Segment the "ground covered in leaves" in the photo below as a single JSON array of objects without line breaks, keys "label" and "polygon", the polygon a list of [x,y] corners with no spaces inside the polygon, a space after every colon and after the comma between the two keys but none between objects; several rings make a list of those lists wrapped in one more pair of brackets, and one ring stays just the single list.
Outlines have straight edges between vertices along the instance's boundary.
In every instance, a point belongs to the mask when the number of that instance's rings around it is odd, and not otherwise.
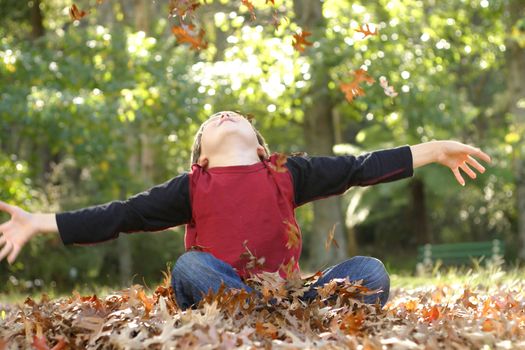
[{"label": "ground covered in leaves", "polygon": [[[345,349],[426,349],[440,348],[461,349],[525,349],[525,284],[521,278],[502,280],[486,279],[479,283],[469,282],[441,282],[420,288],[394,288],[389,303],[382,309],[375,305],[364,305],[359,300],[359,294],[375,292],[344,280],[334,281],[319,290],[319,296],[308,305],[299,298],[305,290],[300,280],[283,281],[277,274],[264,274],[250,282],[261,294],[252,296],[243,291],[226,291],[222,288],[216,295],[208,295],[197,308],[183,312],[177,306],[167,280],[152,293],[146,292],[142,286],[136,285],[101,298],[95,295],[85,296],[75,293],[70,297],[51,300],[44,295],[39,302],[28,298],[22,305],[9,308],[0,325],[0,349],[32,348],[37,349],[162,349],[185,348],[228,349],[234,348]],[[307,284],[315,281],[319,274],[308,279]]]}]

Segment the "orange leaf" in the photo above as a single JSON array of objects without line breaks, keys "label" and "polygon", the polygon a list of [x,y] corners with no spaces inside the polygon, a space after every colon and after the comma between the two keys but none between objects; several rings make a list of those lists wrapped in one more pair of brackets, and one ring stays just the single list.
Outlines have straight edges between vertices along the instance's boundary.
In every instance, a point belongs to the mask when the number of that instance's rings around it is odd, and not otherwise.
[{"label": "orange leaf", "polygon": [[300,247],[301,240],[300,239],[300,233],[296,225],[295,225],[287,220],[283,221],[287,226],[288,242],[287,240],[286,247],[289,249],[294,249]]},{"label": "orange leaf", "polygon": [[363,33],[364,35],[363,39],[369,36],[377,35],[378,33],[377,27],[375,31],[371,31],[370,28],[369,24],[365,24],[361,26],[355,31],[358,32]]},{"label": "orange leaf", "polygon": [[353,72],[354,78],[353,82],[347,83],[341,83],[340,86],[341,90],[345,93],[346,98],[349,102],[353,101],[354,97],[359,96],[364,96],[365,94],[364,90],[360,87],[359,83],[366,82],[369,86],[376,81],[368,75],[366,71],[360,68]]},{"label": "orange leaf", "polygon": [[359,309],[355,315],[350,313],[348,315],[344,316],[341,323],[340,328],[342,330],[348,334],[355,334],[359,332],[363,327],[366,318],[364,309]]},{"label": "orange leaf", "polygon": [[255,327],[256,325],[255,329],[256,333],[264,337],[268,336],[272,338],[272,339],[276,339],[278,335],[278,331],[277,327],[272,324],[268,322],[264,323],[257,321]]},{"label": "orange leaf", "polygon": [[285,165],[287,161],[287,155],[282,153],[278,153],[275,162],[276,164],[274,165],[270,163],[269,165],[271,169],[272,169],[277,172],[282,173],[286,172],[287,170],[286,166]]},{"label": "orange leaf", "polygon": [[304,46],[312,46],[312,42],[307,41],[306,37],[310,36],[311,32],[306,31],[303,31],[299,34],[294,34],[293,37],[294,41],[293,42],[293,47],[297,50],[303,53],[305,49]]},{"label": "orange leaf", "polygon": [[242,4],[247,7],[249,12],[250,12],[251,18],[253,20],[257,19],[256,18],[253,2],[252,4],[251,0],[241,0]]},{"label": "orange leaf", "polygon": [[281,264],[280,269],[281,270],[288,276],[288,280],[289,279],[295,275],[293,274],[297,272],[296,267],[296,262],[294,257],[293,257],[285,264]]},{"label": "orange leaf", "polygon": [[148,317],[151,310],[152,310],[153,306],[153,304],[150,298],[148,298],[143,290],[140,290],[138,293],[138,297],[141,301],[145,309],[146,317]]},{"label": "orange leaf", "polygon": [[187,26],[190,31],[189,33],[185,28],[177,26],[172,26],[172,32],[176,37],[177,41],[181,43],[186,43],[190,44],[193,50],[203,49],[207,49],[208,43],[202,40],[205,32],[202,28],[197,35],[192,30],[196,27],[191,24]]},{"label": "orange leaf", "polygon": [[421,311],[423,315],[425,320],[429,322],[432,322],[436,320],[440,317],[440,312],[437,306],[435,305],[430,308],[431,309],[425,308]]},{"label": "orange leaf", "polygon": [[86,16],[87,14],[87,12],[83,10],[79,10],[75,4],[74,4],[70,7],[69,12],[71,19],[75,20],[79,20]]},{"label": "orange leaf", "polygon": [[353,72],[355,77],[355,81],[358,81],[359,83],[363,82],[367,82],[370,85],[374,83],[376,81],[366,73],[368,72],[360,68]]}]

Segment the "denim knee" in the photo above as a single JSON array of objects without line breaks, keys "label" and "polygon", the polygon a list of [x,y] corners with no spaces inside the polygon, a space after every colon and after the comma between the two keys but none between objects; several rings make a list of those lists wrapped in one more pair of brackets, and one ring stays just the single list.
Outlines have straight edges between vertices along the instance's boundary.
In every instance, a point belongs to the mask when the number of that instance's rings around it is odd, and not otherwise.
[{"label": "denim knee", "polygon": [[366,256],[356,256],[346,261],[348,264],[353,266],[353,270],[363,278],[363,285],[374,290],[380,289],[383,291],[378,295],[373,295],[366,298],[369,302],[379,297],[380,301],[382,305],[386,304],[389,295],[390,287],[390,278],[383,263],[377,258]]},{"label": "denim knee", "polygon": [[202,264],[206,259],[206,257],[209,253],[202,252],[198,251],[187,251],[180,256],[177,260],[172,270],[172,277],[181,277],[181,272],[191,269],[199,268],[197,267]]},{"label": "denim knee", "polygon": [[180,268],[184,268],[184,266],[187,266],[192,264],[200,260],[200,256],[207,253],[205,253],[198,251],[186,251],[188,252],[184,252],[181,256],[180,255],[176,262],[175,267],[179,266]]}]

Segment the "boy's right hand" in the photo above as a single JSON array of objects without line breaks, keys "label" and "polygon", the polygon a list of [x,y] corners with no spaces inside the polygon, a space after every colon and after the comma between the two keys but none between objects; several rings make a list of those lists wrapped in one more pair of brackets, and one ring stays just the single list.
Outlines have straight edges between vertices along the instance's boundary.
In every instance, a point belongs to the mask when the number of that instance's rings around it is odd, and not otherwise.
[{"label": "boy's right hand", "polygon": [[39,231],[35,223],[34,215],[16,206],[10,205],[0,200],[0,211],[3,211],[7,213],[11,216],[10,220],[0,225],[0,261],[2,261],[7,255],[9,264],[13,263],[22,248],[29,239]]}]

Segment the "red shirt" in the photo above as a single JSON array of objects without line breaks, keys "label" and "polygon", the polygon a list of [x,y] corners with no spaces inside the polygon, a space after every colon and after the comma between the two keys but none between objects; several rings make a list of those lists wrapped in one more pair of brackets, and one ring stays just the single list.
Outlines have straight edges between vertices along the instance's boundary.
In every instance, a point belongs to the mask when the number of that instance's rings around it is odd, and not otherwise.
[{"label": "red shirt", "polygon": [[210,253],[219,259],[226,262],[236,269],[240,276],[244,278],[261,271],[279,272],[284,278],[286,268],[299,269],[298,263],[302,244],[300,232],[294,213],[294,190],[292,176],[285,166],[278,170],[276,162],[277,155],[272,155],[269,159],[252,165],[240,166],[215,167],[207,170],[194,163],[190,175],[190,198],[192,209],[192,221],[186,225],[185,246],[187,250],[193,247]]}]

